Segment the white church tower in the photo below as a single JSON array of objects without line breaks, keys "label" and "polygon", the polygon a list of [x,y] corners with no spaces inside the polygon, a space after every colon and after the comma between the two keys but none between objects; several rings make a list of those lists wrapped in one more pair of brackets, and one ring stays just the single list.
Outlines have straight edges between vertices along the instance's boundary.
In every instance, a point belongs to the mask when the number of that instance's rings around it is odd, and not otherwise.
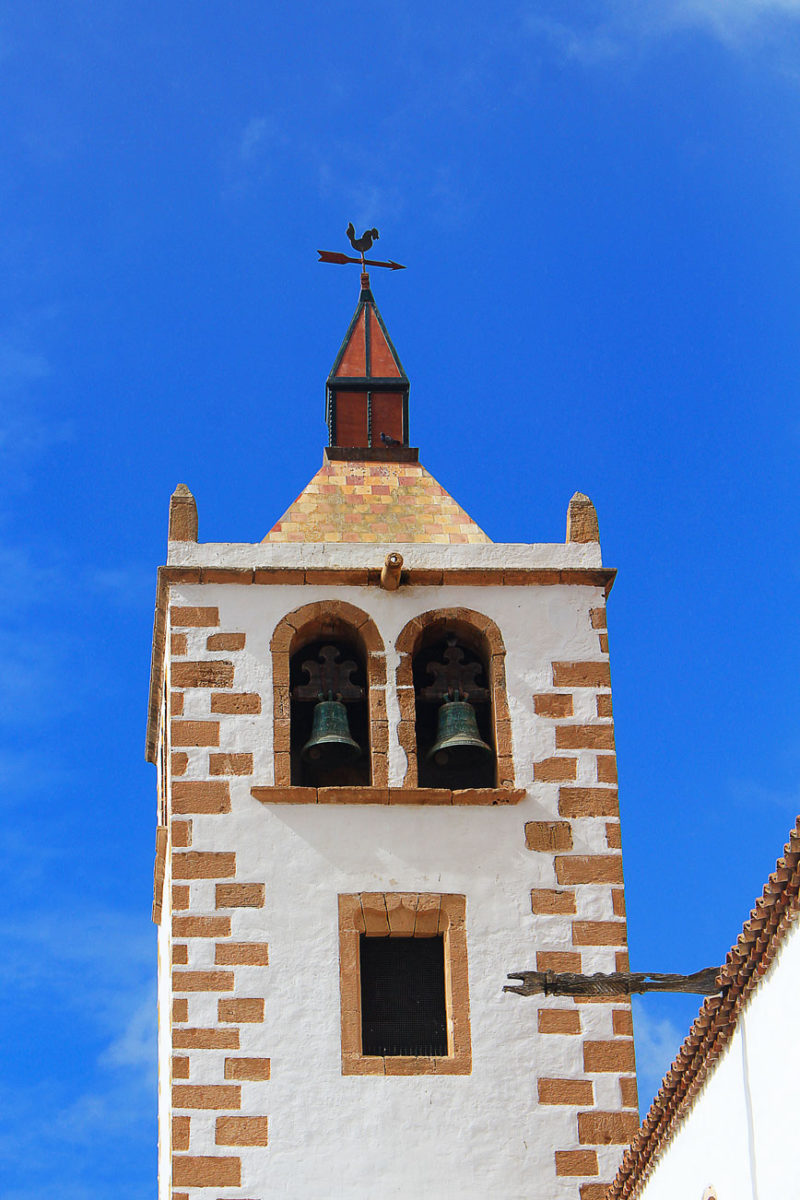
[{"label": "white church tower", "polygon": [[602,565],[594,507],[579,493],[569,503],[565,543],[494,544],[422,466],[408,442],[408,381],[363,274],[359,303],[327,382],[328,445],[321,469],[260,544],[200,543],[194,497],[181,485],[170,501],[168,564],[159,570],[147,753],[158,768],[158,818],[154,918],[159,924],[160,1200],[450,1200],[600,1200],[638,1123],[631,1013],[625,998],[520,997],[502,992],[509,972],[525,969],[594,972],[628,968],[605,602],[615,573]]}]

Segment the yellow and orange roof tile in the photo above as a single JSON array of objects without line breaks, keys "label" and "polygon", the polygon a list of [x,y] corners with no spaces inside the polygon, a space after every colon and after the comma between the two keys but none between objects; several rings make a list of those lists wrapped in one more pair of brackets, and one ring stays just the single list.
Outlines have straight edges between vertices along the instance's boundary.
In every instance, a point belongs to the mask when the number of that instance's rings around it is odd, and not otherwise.
[{"label": "yellow and orange roof tile", "polygon": [[487,544],[491,540],[420,463],[338,461],[325,464],[263,540],[267,542],[390,542],[449,544]]}]

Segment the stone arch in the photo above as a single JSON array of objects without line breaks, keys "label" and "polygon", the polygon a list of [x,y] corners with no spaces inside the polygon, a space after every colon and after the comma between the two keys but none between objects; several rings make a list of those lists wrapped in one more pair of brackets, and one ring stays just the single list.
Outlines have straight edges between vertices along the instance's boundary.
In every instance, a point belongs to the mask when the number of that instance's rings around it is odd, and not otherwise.
[{"label": "stone arch", "polygon": [[448,632],[454,633],[481,654],[487,664],[488,682],[492,697],[492,717],[497,763],[497,786],[506,790],[514,788],[514,779],[510,716],[506,689],[505,648],[500,630],[491,618],[472,610],[460,607],[431,610],[412,618],[402,630],[395,643],[400,660],[397,668],[396,679],[400,716],[398,739],[407,756],[407,766],[404,787],[418,787],[418,768],[415,724],[416,718],[413,667],[414,657],[425,642],[432,641]]},{"label": "stone arch", "polygon": [[273,734],[275,785],[285,787],[291,786],[291,729],[290,662],[292,655],[306,644],[321,637],[351,636],[355,640],[363,654],[366,666],[368,690],[369,745],[372,785],[376,787],[388,787],[388,728],[386,702],[386,661],[384,644],[375,624],[368,614],[341,599],[309,603],[284,616],[276,627],[270,643],[273,673]]}]

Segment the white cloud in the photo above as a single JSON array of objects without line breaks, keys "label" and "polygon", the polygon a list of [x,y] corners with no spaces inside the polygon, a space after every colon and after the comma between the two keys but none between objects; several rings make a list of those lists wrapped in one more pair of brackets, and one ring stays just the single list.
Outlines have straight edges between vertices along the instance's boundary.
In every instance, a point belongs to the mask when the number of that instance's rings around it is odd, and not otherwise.
[{"label": "white cloud", "polygon": [[705,33],[733,49],[743,51],[780,38],[789,26],[800,20],[800,0],[607,0],[593,9],[591,19],[569,18],[560,13],[556,18],[542,12],[540,4],[531,5],[524,14],[523,23],[529,34],[550,44],[562,58],[588,65],[601,64],[638,50],[650,43],[681,32],[693,30]]},{"label": "white cloud", "polygon": [[751,780],[733,780],[729,785],[732,796],[738,806],[756,814],[767,809],[776,809],[787,813],[787,829],[789,823],[800,810],[800,784],[784,787],[767,785]]},{"label": "white cloud", "polygon": [[[5,616],[0,630],[0,656],[3,662],[4,687],[0,696],[0,724],[16,729],[22,723],[36,725],[52,721],[55,704],[62,713],[77,703],[82,684],[76,678],[70,657],[77,653],[73,635],[54,628],[50,617],[53,605],[70,596],[70,572],[41,545],[35,553],[23,547],[0,545],[0,606]],[[20,747],[14,747],[18,763],[24,763],[26,755]],[[13,755],[2,765],[14,768]],[[47,773],[49,767],[40,761],[38,765]]]},{"label": "white cloud", "polygon": [[732,48],[746,50],[756,44],[785,32],[787,25],[800,19],[800,0],[659,0],[653,6],[652,20],[644,23],[645,29],[652,34],[667,33],[673,30],[692,28],[707,32]]},{"label": "white cloud", "polygon": [[593,28],[586,27],[534,13],[529,13],[524,23],[528,33],[550,44],[563,59],[590,65],[598,64],[617,58],[625,51],[627,38],[613,20],[602,21]]},{"label": "white cloud", "polygon": [[466,227],[477,212],[478,202],[471,190],[463,187],[455,171],[448,164],[440,164],[432,176],[429,205],[427,209],[429,217],[442,228],[448,230],[458,229]]},{"label": "white cloud", "polygon": [[249,121],[240,135],[239,144],[239,158],[247,164],[263,157],[272,142],[276,141],[277,129],[273,120],[266,117],[256,117]]},{"label": "white cloud", "polygon": [[52,375],[51,366],[44,354],[33,345],[34,337],[23,329],[8,328],[0,329],[0,495],[7,495],[13,490],[30,485],[30,471],[36,460],[53,447],[72,438],[73,432],[69,422],[44,414],[40,392]]},{"label": "white cloud", "polygon": [[252,117],[236,131],[232,131],[221,153],[220,166],[224,179],[224,194],[237,200],[252,193],[265,183],[277,168],[281,159],[291,147],[285,130],[286,124],[275,115],[260,115]]},{"label": "white cloud", "polygon": [[[0,778],[2,782],[0,809],[5,820],[9,819],[8,808],[29,802],[32,795],[62,787],[78,778],[76,771],[62,761],[56,761],[51,751],[46,755],[40,745],[31,741],[28,734],[25,745],[0,746]],[[0,704],[0,724],[10,727],[15,721],[34,725],[36,718],[35,705],[32,697],[26,697],[27,713],[13,713],[13,704]],[[27,857],[31,847],[19,841],[19,833],[13,829],[3,829],[0,835],[0,857],[10,848],[23,849]],[[26,878],[31,878],[31,863],[18,859],[15,863],[15,881],[21,879],[20,870]],[[37,847],[37,861],[44,852],[44,845]],[[0,656],[4,652],[0,641]]]},{"label": "white cloud", "polygon": [[[19,1083],[0,1092],[0,1103],[5,1116],[0,1142],[0,1175],[4,1176],[3,1200],[24,1200],[56,1196],[61,1200],[93,1200],[98,1196],[113,1196],[115,1200],[143,1200],[152,1196],[152,1182],[156,1174],[155,1147],[156,1085],[143,1086],[140,1076],[126,1068],[102,1082],[106,1085],[82,1091],[51,1078],[27,1086]],[[153,1145],[151,1163],[132,1162],[131,1145]],[[25,1186],[17,1191],[11,1179],[25,1178]],[[147,1176],[146,1187],[138,1186],[133,1178]]]},{"label": "white cloud", "polygon": [[146,919],[112,911],[71,911],[31,913],[26,919],[0,922],[0,936],[4,949],[0,962],[0,988],[13,988],[19,993],[26,990],[39,991],[43,985],[60,993],[61,1003],[73,1006],[94,1022],[102,1033],[118,1034],[142,1003],[141,990],[151,984],[155,968],[155,939],[152,927]]},{"label": "white cloud", "polygon": [[335,201],[337,206],[356,227],[358,233],[375,226],[382,230],[389,224],[397,221],[406,208],[406,201],[402,188],[392,179],[393,171],[387,170],[385,160],[380,152],[346,140],[340,140],[330,149],[317,155],[316,170],[319,193],[325,201]]},{"label": "white cloud", "polygon": [[[85,626],[75,618],[91,609],[95,620],[99,611],[104,622],[117,621],[117,612],[146,611],[153,603],[155,577],[152,568],[136,564],[97,566],[75,563],[61,546],[38,544],[34,550],[0,542],[0,605],[5,617],[0,632],[0,658],[3,663],[4,688],[0,692],[0,724],[16,730],[22,725],[45,725],[77,709],[96,685],[104,664],[89,656],[80,631]],[[5,765],[14,770],[14,760],[23,763],[24,755],[12,755]],[[53,764],[39,759],[39,766],[48,774]]]},{"label": "white cloud", "polygon": [[95,566],[75,563],[63,546],[38,543],[34,551],[30,547],[0,542],[0,606],[6,611],[24,611],[55,603],[63,605],[66,601],[79,608],[88,601],[93,604],[97,594],[109,599],[117,606],[124,607],[134,604],[138,607],[154,595],[155,577],[152,565],[126,562]]},{"label": "white cloud", "polygon": [[24,348],[7,335],[0,337],[0,394],[8,394],[46,377],[50,374],[50,367],[43,355]]},{"label": "white cloud", "polygon": [[[152,1190],[127,1181],[141,1175],[140,1164],[131,1163],[132,1130],[139,1145],[152,1140],[156,1109],[156,1055],[155,938],[148,919],[110,910],[50,910],[33,913],[26,919],[0,922],[4,952],[0,960],[0,992],[25,1011],[28,1022],[40,1012],[43,1030],[53,1013],[60,1028],[65,1025],[74,1030],[74,1045],[64,1046],[66,1058],[78,1048],[84,1059],[80,1072],[65,1070],[51,1054],[58,1040],[45,1032],[44,1045],[49,1047],[36,1074],[6,1087],[0,1105],[6,1116],[0,1139],[0,1173],[8,1181],[2,1190],[3,1198],[59,1195],[66,1200],[87,1200],[91,1196],[112,1194],[120,1200],[143,1200]],[[16,1190],[11,1180],[21,1162],[25,1164],[26,1191]],[[121,1179],[116,1156],[126,1164]],[[155,1160],[146,1170],[155,1173]]]},{"label": "white cloud", "polygon": [[5,612],[19,606],[27,607],[44,599],[50,599],[66,580],[63,572],[54,563],[50,554],[39,546],[37,555],[28,547],[0,544],[0,604]]},{"label": "white cloud", "polygon": [[688,1030],[679,1030],[676,1024],[668,1018],[655,1016],[652,1008],[653,998],[643,1000],[634,996],[634,1032],[637,1072],[639,1080],[640,1105],[643,1113],[649,1105],[650,1099],[658,1089],[665,1074],[671,1065]]},{"label": "white cloud", "polygon": [[800,17],[800,0],[670,0],[664,6],[669,18],[676,23],[707,25],[723,36],[728,36],[754,26],[762,22],[779,20],[783,18],[795,19]]},{"label": "white cloud", "polygon": [[146,988],[140,1004],[134,1008],[119,1035],[108,1046],[98,1059],[100,1066],[117,1067],[132,1067],[143,1071],[148,1079],[155,1085],[157,1074],[157,1009],[156,988],[154,983]]},{"label": "white cloud", "polygon": [[155,573],[153,567],[149,565],[128,564],[111,567],[90,568],[86,577],[87,586],[120,608],[133,608],[139,612],[154,600],[155,588]]},{"label": "white cloud", "polygon": [[[0,726],[12,731],[22,726],[41,727],[63,719],[66,713],[74,711],[86,690],[85,680],[74,681],[74,663],[69,662],[67,639],[45,629],[23,630],[10,628],[0,631],[0,655],[3,661],[3,688],[0,697]],[[31,757],[18,747],[10,747],[10,756],[4,765],[13,768],[15,763],[22,765]],[[36,774],[50,775],[53,765],[38,763]]]}]

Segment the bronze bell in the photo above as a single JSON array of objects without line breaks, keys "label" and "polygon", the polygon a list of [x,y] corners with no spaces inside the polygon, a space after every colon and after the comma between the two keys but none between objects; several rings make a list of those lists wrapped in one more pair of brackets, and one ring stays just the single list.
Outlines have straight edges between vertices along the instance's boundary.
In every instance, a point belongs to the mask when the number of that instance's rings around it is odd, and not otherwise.
[{"label": "bronze bell", "polygon": [[480,737],[474,707],[467,701],[447,699],[438,710],[437,740],[426,755],[426,760],[433,760],[437,766],[459,769],[483,763],[487,756],[493,756],[493,749]]},{"label": "bronze bell", "polygon": [[361,748],[350,734],[346,705],[340,700],[329,699],[318,701],[314,709],[311,735],[301,750],[301,756],[303,760],[315,765],[338,766],[353,762],[361,756]]}]

